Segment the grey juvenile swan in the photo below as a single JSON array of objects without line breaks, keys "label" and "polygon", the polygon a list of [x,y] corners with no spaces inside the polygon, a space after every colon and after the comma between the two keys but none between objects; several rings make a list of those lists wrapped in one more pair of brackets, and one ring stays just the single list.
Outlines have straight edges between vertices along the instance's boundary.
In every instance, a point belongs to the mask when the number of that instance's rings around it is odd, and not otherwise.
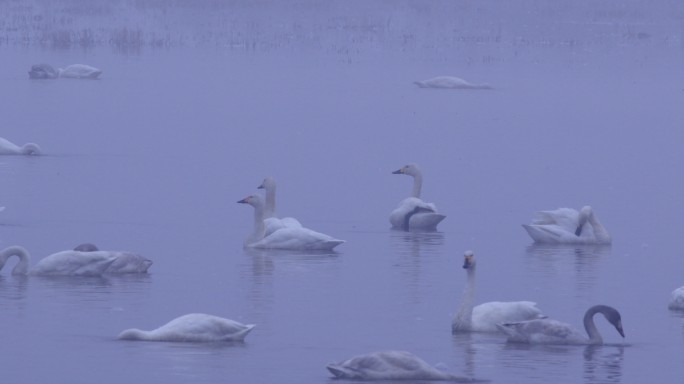
[{"label": "grey juvenile swan", "polygon": [[625,336],[622,326],[620,313],[615,308],[605,305],[596,305],[589,308],[586,312],[583,320],[584,326],[587,336],[571,325],[554,320],[548,319],[543,319],[512,323],[504,323],[497,325],[501,330],[508,335],[508,342],[514,342],[536,344],[564,344],[597,345],[603,344],[603,340],[594,322],[594,314],[601,313],[609,323],[613,325],[620,335],[624,338]]}]

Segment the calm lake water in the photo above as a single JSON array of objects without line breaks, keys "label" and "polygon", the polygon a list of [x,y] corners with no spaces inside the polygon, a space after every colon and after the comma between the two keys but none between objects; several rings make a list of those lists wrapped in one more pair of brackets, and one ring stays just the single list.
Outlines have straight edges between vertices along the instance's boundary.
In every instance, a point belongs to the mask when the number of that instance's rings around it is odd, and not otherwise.
[{"label": "calm lake water", "polygon": [[[316,383],[332,381],[325,364],[385,348],[407,350],[452,372],[503,383],[611,383],[680,382],[684,379],[684,314],[666,310],[670,292],[684,283],[684,242],[681,236],[684,188],[680,170],[684,160],[684,35],[667,24],[629,24],[620,18],[612,27],[566,23],[559,30],[545,29],[530,44],[502,23],[500,41],[460,40],[431,42],[431,26],[415,27],[419,42],[374,50],[383,41],[345,41],[339,29],[323,30],[317,44],[248,50],[227,46],[173,47],[124,53],[104,45],[85,50],[0,44],[0,136],[17,143],[36,142],[43,148],[44,157],[0,157],[0,207],[0,246],[23,245],[37,259],[91,241],[103,249],[136,251],[155,261],[149,275],[99,278],[50,278],[10,276],[13,261],[0,274],[0,368],[11,383]],[[597,322],[607,344],[599,347],[507,345],[501,335],[468,334],[452,336],[450,326],[466,281],[461,255],[472,248],[478,260],[476,303],[497,300],[533,300],[549,316],[581,327],[582,314],[591,304],[609,304],[621,310],[626,336],[624,340],[600,318]],[[235,202],[251,194],[269,174],[278,181],[278,214],[297,217],[305,226],[348,241],[332,253],[248,251],[241,244],[252,228],[252,208]],[[180,315],[199,311],[258,325],[242,344],[132,343],[115,339],[124,328],[153,329]],[[534,246],[522,227],[538,210],[591,205],[614,238],[611,247]],[[411,190],[411,178],[390,173],[409,162],[419,163],[424,173],[423,197],[447,216],[436,233],[406,233],[389,230],[388,214]],[[39,61],[60,66],[84,62],[104,70],[100,81],[29,81],[26,70]],[[453,75],[494,86],[492,91],[450,91],[419,89],[411,82],[439,75]],[[631,41],[620,33],[592,41],[596,28],[650,34]]]}]

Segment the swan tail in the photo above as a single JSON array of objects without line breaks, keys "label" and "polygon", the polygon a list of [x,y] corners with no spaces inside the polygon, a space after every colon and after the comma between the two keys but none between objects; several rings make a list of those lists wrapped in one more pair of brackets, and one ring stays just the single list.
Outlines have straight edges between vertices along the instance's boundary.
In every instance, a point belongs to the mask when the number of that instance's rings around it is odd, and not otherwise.
[{"label": "swan tail", "polygon": [[246,337],[253,329],[256,325],[254,324],[249,324],[244,326],[246,327],[240,331],[236,333],[231,335],[224,340],[228,341],[243,341]]}]

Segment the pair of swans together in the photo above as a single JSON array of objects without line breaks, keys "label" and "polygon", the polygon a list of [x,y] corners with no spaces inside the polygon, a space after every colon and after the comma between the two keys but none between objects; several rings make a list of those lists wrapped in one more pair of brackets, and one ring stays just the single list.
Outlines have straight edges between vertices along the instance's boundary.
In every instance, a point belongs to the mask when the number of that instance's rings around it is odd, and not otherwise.
[{"label": "pair of swans together", "polygon": [[336,239],[328,235],[303,227],[298,220],[290,217],[280,219],[275,216],[275,196],[276,184],[273,178],[267,177],[258,188],[266,191],[266,202],[258,195],[251,195],[237,202],[251,205],[254,209],[254,229],[244,243],[245,247],[269,249],[304,250],[331,250],[345,241]]},{"label": "pair of swans together", "polygon": [[0,155],[39,155],[41,152],[40,148],[37,144],[33,143],[27,143],[21,146],[15,144],[6,139],[0,137]]},{"label": "pair of swans together", "polygon": [[609,323],[613,325],[620,335],[624,337],[620,313],[614,308],[604,305],[595,305],[587,310],[583,320],[586,336],[574,327],[568,324],[546,318],[536,306],[536,303],[527,301],[507,302],[489,302],[473,307],[473,302],[475,279],[475,259],[472,251],[465,251],[463,268],[467,270],[468,280],[459,308],[452,322],[452,332],[494,332],[501,331],[508,336],[508,342],[514,342],[536,344],[564,344],[593,345],[602,344],[603,340],[593,320],[595,314],[601,313]]},{"label": "pair of swans together", "polygon": [[84,64],[76,64],[70,65],[63,69],[59,67],[56,71],[50,64],[37,64],[32,66],[28,73],[30,79],[49,79],[64,78],[87,79],[98,79],[102,72],[100,69]]},{"label": "pair of swans together", "polygon": [[[611,244],[611,237],[590,206],[584,206],[579,211],[569,208],[561,208],[551,211],[541,211],[537,213],[531,224],[523,224],[525,229],[535,242],[542,243],[567,244]],[[393,228],[405,230],[420,230],[433,231],[446,216],[438,213],[435,204],[427,203],[420,199],[423,178],[422,173],[416,164],[409,164],[392,173],[413,176],[413,187],[411,196],[403,200],[391,214],[389,219]]]},{"label": "pair of swans together", "polygon": [[10,257],[16,256],[20,259],[11,272],[15,275],[64,276],[99,276],[106,274],[147,273],[152,261],[140,255],[128,252],[114,251],[101,251],[94,244],[86,243],[78,246],[73,250],[62,251],[48,256],[42,259],[30,269],[30,254],[26,249],[20,246],[11,246],[0,251],[0,272]]}]

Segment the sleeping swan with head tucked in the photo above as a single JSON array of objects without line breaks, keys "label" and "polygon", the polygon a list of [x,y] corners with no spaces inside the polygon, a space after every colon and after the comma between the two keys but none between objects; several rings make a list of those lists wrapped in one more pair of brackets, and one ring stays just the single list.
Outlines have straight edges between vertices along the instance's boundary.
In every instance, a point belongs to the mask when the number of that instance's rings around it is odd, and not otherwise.
[{"label": "sleeping swan with head tucked", "polygon": [[508,342],[513,342],[535,344],[567,344],[590,345],[599,345],[603,344],[603,339],[594,322],[594,314],[601,313],[610,324],[614,326],[618,333],[624,338],[625,336],[622,326],[620,313],[615,308],[605,305],[596,305],[589,308],[585,313],[583,321],[587,336],[577,329],[568,324],[550,319],[543,319],[512,323],[504,323],[497,325],[503,332],[508,335]]},{"label": "sleeping swan with head tucked", "polygon": [[246,325],[236,321],[211,315],[198,313],[194,313],[181,316],[154,330],[146,331],[133,328],[122,331],[117,338],[124,340],[151,341],[182,342],[219,342],[242,341],[256,325]]},{"label": "sleeping swan with head tucked", "polygon": [[22,146],[17,145],[4,138],[0,137],[0,155],[40,155],[41,151],[39,146],[34,143],[27,143]]},{"label": "sleeping swan with head tucked", "polygon": [[109,252],[100,251],[94,252],[84,252],[69,250],[56,253],[48,256],[40,260],[34,267],[29,269],[30,257],[28,252],[25,248],[18,246],[11,246],[0,251],[0,271],[4,266],[10,257],[17,256],[19,261],[12,270],[12,275],[28,275],[73,276],[99,276],[103,274],[109,266],[116,261],[117,256]]},{"label": "sleeping swan with head tucked", "polygon": [[467,272],[467,284],[461,299],[460,305],[452,322],[452,333],[467,332],[499,332],[497,324],[504,322],[515,322],[543,318],[545,317],[537,307],[536,303],[528,301],[501,302],[497,301],[484,303],[473,307],[474,295],[476,262],[472,251],[469,250],[464,253],[464,262],[463,267]]},{"label": "sleeping swan with head tucked", "polygon": [[393,228],[408,231],[414,230],[423,231],[435,231],[438,224],[447,216],[438,213],[435,204],[431,203],[427,203],[420,199],[422,184],[422,173],[416,164],[409,164],[391,173],[396,174],[404,174],[413,177],[413,187],[411,196],[403,200],[395,210],[391,212],[389,219]]},{"label": "sleeping swan with head tucked", "polygon": [[264,220],[265,205],[263,199],[258,195],[251,195],[237,202],[251,205],[254,209],[254,230],[248,237],[244,243],[245,247],[254,248],[295,250],[331,250],[345,241],[302,227],[286,227],[278,229],[267,235]]},{"label": "sleeping swan with head tucked", "polygon": [[611,244],[611,237],[605,228],[598,220],[591,206],[585,206],[579,211],[569,208],[561,208],[551,211],[539,211],[530,225],[522,225],[535,242],[540,243],[565,244]]}]

